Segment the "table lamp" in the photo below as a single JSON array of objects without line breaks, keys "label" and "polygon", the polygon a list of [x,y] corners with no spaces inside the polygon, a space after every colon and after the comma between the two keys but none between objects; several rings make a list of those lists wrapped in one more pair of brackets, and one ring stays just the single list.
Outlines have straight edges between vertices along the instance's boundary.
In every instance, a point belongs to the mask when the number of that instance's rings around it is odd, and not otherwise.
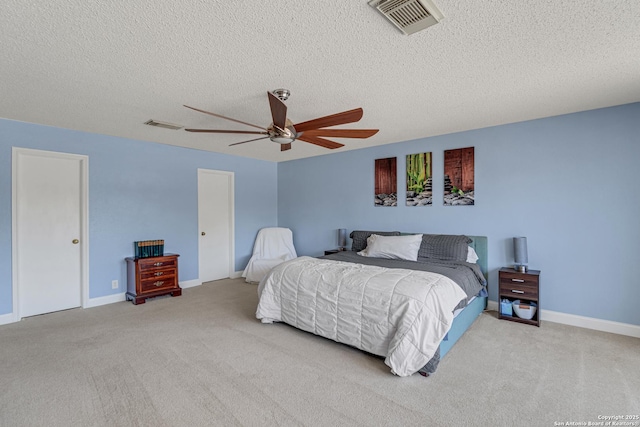
[{"label": "table lamp", "polygon": [[513,237],[514,251],[514,259],[515,263],[514,268],[518,271],[523,273],[527,271],[528,258],[527,243],[527,237]]},{"label": "table lamp", "polygon": [[346,250],[346,242],[347,236],[346,229],[338,229],[338,240],[339,250],[342,251]]}]

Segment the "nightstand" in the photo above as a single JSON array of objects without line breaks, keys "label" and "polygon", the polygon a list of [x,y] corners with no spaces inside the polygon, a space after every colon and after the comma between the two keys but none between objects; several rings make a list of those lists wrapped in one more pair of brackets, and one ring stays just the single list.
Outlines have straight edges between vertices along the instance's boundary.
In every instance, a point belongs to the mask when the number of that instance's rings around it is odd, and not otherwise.
[{"label": "nightstand", "polygon": [[178,254],[166,254],[162,256],[141,258],[137,257],[132,257],[126,258],[127,268],[127,285],[126,300],[132,300],[134,305],[145,303],[147,298],[169,294],[174,297],[181,295],[182,290],[178,283]]},{"label": "nightstand", "polygon": [[[540,270],[529,270],[524,273],[518,271],[512,268],[505,268],[499,269],[499,291],[498,296],[499,314],[498,318],[533,325],[540,327],[540,295],[539,284]],[[535,302],[537,306],[535,313],[531,320],[518,317],[514,311],[510,316],[507,312],[503,314],[502,299],[507,299],[512,302],[519,299],[523,302]]]},{"label": "nightstand", "polygon": [[327,255],[335,254],[341,251],[339,250],[341,249],[332,249],[330,250],[325,250],[324,253],[325,257]]}]

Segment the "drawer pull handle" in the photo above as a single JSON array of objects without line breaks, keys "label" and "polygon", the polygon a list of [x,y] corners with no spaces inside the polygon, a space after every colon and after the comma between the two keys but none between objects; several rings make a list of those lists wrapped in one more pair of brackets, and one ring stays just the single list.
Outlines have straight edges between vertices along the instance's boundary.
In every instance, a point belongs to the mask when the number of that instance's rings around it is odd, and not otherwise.
[{"label": "drawer pull handle", "polygon": [[516,290],[512,289],[511,292],[513,293],[524,294],[525,292],[521,290]]},{"label": "drawer pull handle", "polygon": [[158,287],[162,285],[163,283],[164,285],[164,281],[158,281],[154,282],[154,285]]},{"label": "drawer pull handle", "polygon": [[154,273],[156,275],[154,276],[159,276],[163,275],[163,272],[158,272]]},{"label": "drawer pull handle", "polygon": [[526,281],[522,279],[518,279],[512,278],[512,280],[511,278],[512,282],[516,282],[523,283]]},{"label": "drawer pull handle", "polygon": [[156,266],[160,266],[164,264],[161,262],[157,262],[152,265]]}]

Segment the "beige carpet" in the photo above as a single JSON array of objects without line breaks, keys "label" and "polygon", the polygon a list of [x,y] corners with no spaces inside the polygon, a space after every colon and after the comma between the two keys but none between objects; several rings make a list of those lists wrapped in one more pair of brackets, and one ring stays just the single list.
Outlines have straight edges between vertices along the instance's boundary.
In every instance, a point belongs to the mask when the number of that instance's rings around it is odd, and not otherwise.
[{"label": "beige carpet", "polygon": [[270,426],[275,425],[504,426],[553,426],[555,422],[594,422],[601,415],[640,414],[640,340],[546,322],[540,328],[497,320],[495,312],[484,313],[446,356],[434,377],[394,377],[382,360],[346,346],[282,325],[262,325],[253,317],[257,303],[256,286],[237,280],[223,280],[184,290],[182,297],[160,297],[138,306],[125,302],[85,310],[79,309],[38,316],[0,327],[0,426]]}]

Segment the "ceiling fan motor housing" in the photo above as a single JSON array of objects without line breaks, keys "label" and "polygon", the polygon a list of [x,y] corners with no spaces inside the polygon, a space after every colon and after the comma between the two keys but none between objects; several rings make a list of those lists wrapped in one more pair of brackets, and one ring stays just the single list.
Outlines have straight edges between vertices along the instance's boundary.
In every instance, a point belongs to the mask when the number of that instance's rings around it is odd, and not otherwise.
[{"label": "ceiling fan motor housing", "polygon": [[269,133],[269,137],[271,141],[281,144],[289,144],[295,140],[297,136],[297,134],[292,122],[288,118],[286,121],[286,126],[283,130],[273,125],[273,123],[266,129]]}]

